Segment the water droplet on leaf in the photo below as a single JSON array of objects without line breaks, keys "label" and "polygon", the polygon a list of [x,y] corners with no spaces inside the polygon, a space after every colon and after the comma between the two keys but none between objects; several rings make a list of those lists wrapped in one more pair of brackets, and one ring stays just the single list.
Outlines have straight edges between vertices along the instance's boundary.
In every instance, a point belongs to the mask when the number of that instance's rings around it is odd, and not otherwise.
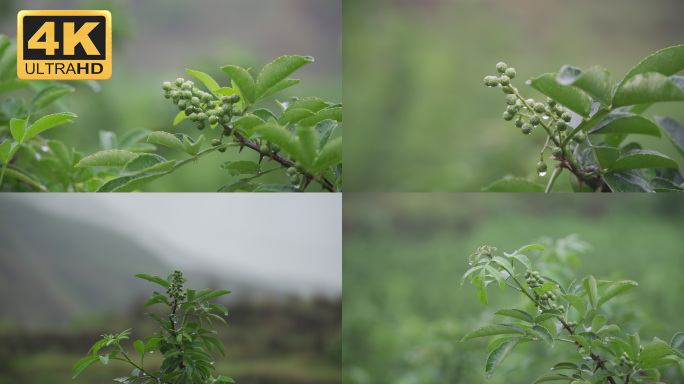
[{"label": "water droplet on leaf", "polygon": [[545,176],[547,172],[545,171],[543,172],[538,172],[538,175],[541,177]]}]

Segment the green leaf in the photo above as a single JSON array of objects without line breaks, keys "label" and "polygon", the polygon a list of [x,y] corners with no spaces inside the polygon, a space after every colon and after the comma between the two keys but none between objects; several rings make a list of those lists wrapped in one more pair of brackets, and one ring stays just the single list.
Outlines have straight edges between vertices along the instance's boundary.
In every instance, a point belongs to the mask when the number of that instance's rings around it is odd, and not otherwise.
[{"label": "green leaf", "polygon": [[677,332],[673,337],[670,343],[670,347],[674,349],[680,349],[680,348],[684,342],[684,332]]},{"label": "green leaf", "polygon": [[[310,170],[313,166],[314,161],[317,157],[319,144],[318,131],[312,127],[296,126],[296,133],[300,146],[301,156],[296,160],[299,160],[305,168]],[[341,153],[341,146],[340,151]]]},{"label": "green leaf", "polygon": [[19,144],[23,144],[27,138],[26,135],[28,130],[27,129],[28,119],[19,119],[13,118],[10,122],[10,129],[12,136]]},{"label": "green leaf", "polygon": [[627,112],[614,111],[609,114],[588,132],[590,134],[598,133],[605,134],[641,134],[661,137],[660,129],[658,127],[652,120],[642,116]]},{"label": "green leaf", "polygon": [[222,186],[217,192],[233,192],[248,184],[252,179],[253,178],[245,178],[243,179],[235,180],[228,183]]},{"label": "green leaf", "polygon": [[684,100],[684,91],[671,79],[660,73],[650,72],[652,73],[639,74],[622,84],[617,90],[614,96],[613,103],[613,107],[668,101],[679,101]]},{"label": "green leaf", "polygon": [[139,156],[139,155],[131,152],[120,150],[108,150],[104,151],[101,151],[84,158],[75,165],[76,168],[92,167],[105,166],[109,167],[124,166],[130,161]]},{"label": "green leaf", "polygon": [[261,172],[260,165],[254,162],[250,161],[227,161],[222,164],[221,168],[228,170],[231,176],[236,176],[242,174],[257,174]]},{"label": "green leaf", "polygon": [[[182,138],[183,144],[187,153],[193,156],[197,155],[200,149],[204,139],[204,135],[200,135],[196,141],[189,136],[182,133]],[[175,135],[181,135],[180,133]]]},{"label": "green leaf", "polygon": [[605,106],[609,106],[611,103],[613,82],[611,73],[605,68],[598,66],[591,67],[584,72],[579,68],[566,65],[561,68],[556,81],[562,85],[572,85],[584,91],[589,95],[600,102]]},{"label": "green leaf", "polygon": [[63,112],[45,116],[33,123],[28,129],[25,139],[26,140],[48,129],[61,125],[72,122],[71,118],[78,117],[74,114],[69,112]]},{"label": "green leaf", "polygon": [[548,374],[541,377],[540,377],[531,384],[534,384],[551,381],[559,381],[561,380],[566,381],[570,381],[574,380],[573,378],[562,374]]},{"label": "green leaf", "polygon": [[670,76],[684,69],[684,45],[678,45],[660,50],[653,54],[647,57],[630,70],[616,90],[616,92],[619,91],[621,86],[628,80],[636,75],[651,72],[657,72],[666,76]]},{"label": "green leaf", "polygon": [[134,342],[134,347],[139,354],[144,355],[145,351],[145,347],[143,341],[139,340],[138,340]]},{"label": "green leaf", "polygon": [[186,116],[185,111],[180,111],[176,116],[173,123],[174,126],[178,124],[186,118],[187,118],[187,114]]},{"label": "green leaf", "polygon": [[164,279],[160,277],[146,274],[137,274],[134,276],[163,286],[164,288],[168,288],[170,287],[170,283]]},{"label": "green leaf", "polygon": [[503,268],[507,272],[511,275],[513,275],[513,267],[509,261],[509,260],[499,256],[493,256],[491,260]]},{"label": "green leaf", "polygon": [[[10,153],[13,147],[12,142],[10,139],[6,139],[6,140],[1,143],[3,144],[0,144],[0,160],[4,163],[8,163],[11,157]],[[16,146],[17,144],[13,145]]]},{"label": "green leaf", "polygon": [[591,148],[597,161],[599,166],[603,169],[607,169],[614,165],[617,160],[620,156],[620,149],[614,147],[602,145],[600,146],[591,146]]},{"label": "green leaf", "polygon": [[486,264],[485,268],[495,280],[499,283],[502,294],[505,290],[505,281],[502,276],[501,273],[494,268]]},{"label": "green leaf", "polygon": [[278,85],[277,84],[284,80],[291,74],[304,65],[313,62],[313,57],[293,55],[294,56],[282,56],[278,58],[264,67],[258,76],[255,84],[254,95],[254,100],[256,101],[273,93],[269,91]]},{"label": "green leaf", "polygon": [[298,99],[292,103],[287,107],[288,110],[293,109],[306,109],[314,113],[320,110],[329,106],[329,104],[322,100],[316,97],[305,97],[307,98]]},{"label": "green leaf", "polygon": [[612,171],[647,168],[679,168],[678,163],[666,156],[654,151],[646,150],[631,150],[617,159],[610,169]]},{"label": "green leaf", "polygon": [[591,110],[591,102],[588,96],[582,91],[572,86],[562,85],[557,82],[555,74],[548,73],[536,78],[532,78],[530,81],[531,86],[545,95],[550,97],[566,107],[584,117],[588,117]]},{"label": "green leaf", "polygon": [[182,138],[180,139],[175,135],[167,132],[161,131],[156,131],[149,134],[147,141],[150,142],[160,144],[169,147],[188,153],[186,148],[183,143]]},{"label": "green leaf", "polygon": [[205,73],[198,71],[187,69],[186,68],[186,72],[195,77],[204,83],[208,90],[214,93],[214,91],[220,88],[219,84],[210,76]]},{"label": "green leaf", "polygon": [[478,299],[484,306],[488,306],[488,302],[486,288],[485,268],[481,268],[479,276],[473,280],[477,288],[477,295]]},{"label": "green leaf", "polygon": [[522,338],[514,338],[505,341],[492,351],[488,356],[486,361],[485,370],[487,378],[491,378],[495,370],[511,350],[513,350],[520,340]]},{"label": "green leaf", "polygon": [[315,127],[318,131],[319,137],[319,150],[323,149],[330,139],[334,131],[338,124],[335,120],[328,119],[318,122]]},{"label": "green leaf", "polygon": [[75,91],[75,89],[69,86],[64,85],[54,86],[50,86],[45,88],[35,95],[30,104],[31,108],[40,109],[45,107],[54,102],[60,98],[66,95]]},{"label": "green leaf", "polygon": [[108,181],[98,188],[96,192],[131,192],[137,190],[141,186],[169,173],[165,170],[164,172],[144,173],[140,173],[132,175],[118,177]]},{"label": "green leaf", "polygon": [[656,177],[654,169],[634,169],[636,170],[631,170],[611,172],[606,173],[603,177],[605,182],[613,192],[655,192],[651,185],[651,181]]},{"label": "green leaf", "polygon": [[622,281],[616,282],[608,286],[608,287],[600,298],[598,302],[599,306],[621,293],[631,288],[638,286],[637,282],[626,280]]},{"label": "green leaf", "polygon": [[283,112],[278,120],[278,123],[284,126],[288,124],[294,124],[300,121],[305,118],[310,117],[316,114],[308,109],[298,108],[293,109],[289,108],[284,112]]},{"label": "green leaf", "polygon": [[643,346],[643,350],[639,353],[638,360],[641,361],[647,361],[659,357],[671,354],[672,352],[669,345],[663,340],[657,339]]},{"label": "green leaf", "polygon": [[144,352],[148,352],[156,350],[158,350],[160,342],[164,339],[157,337],[156,338],[152,338],[148,340],[147,344],[145,346]]},{"label": "green leaf", "polygon": [[529,244],[531,245],[526,245],[515,251],[515,254],[519,254],[530,250],[539,250],[546,251],[546,249],[544,246],[537,244]]},{"label": "green leaf", "polygon": [[491,324],[479,328],[465,335],[461,341],[462,342],[466,340],[479,337],[483,337],[502,334],[526,334],[521,327],[511,324]]},{"label": "green leaf", "polygon": [[574,363],[570,362],[560,362],[562,363],[557,363],[551,370],[567,369],[576,370],[580,368]]},{"label": "green leaf", "polygon": [[552,347],[554,346],[554,339],[553,337],[546,328],[538,324],[536,324],[527,330],[529,334],[531,332],[533,336],[536,336],[546,342]]},{"label": "green leaf", "polygon": [[495,314],[516,318],[529,323],[534,323],[534,319],[531,314],[530,314],[525,311],[517,309],[502,309],[495,312]]},{"label": "green leaf", "polygon": [[661,126],[670,140],[674,145],[677,150],[684,156],[684,127],[678,121],[668,117],[654,116],[655,121]]},{"label": "green leaf", "polygon": [[319,111],[312,116],[302,119],[299,123],[299,125],[306,126],[313,126],[322,121],[327,120],[334,120],[338,122],[342,121],[342,107],[330,107]]},{"label": "green leaf", "polygon": [[[637,332],[636,332],[632,335],[627,334],[628,341],[631,347],[631,349],[634,353],[636,355],[639,353],[641,345],[640,344],[640,338]],[[636,361],[636,357],[631,360]]]},{"label": "green leaf", "polygon": [[278,145],[290,154],[296,159],[303,157],[299,141],[291,132],[280,126],[274,123],[267,123],[254,128],[258,132],[269,141]]},{"label": "green leaf", "polygon": [[498,180],[489,185],[485,190],[489,192],[510,192],[533,193],[540,193],[546,191],[544,186],[533,182],[523,178],[518,178],[506,177]]},{"label": "green leaf", "polygon": [[251,74],[246,70],[238,66],[229,65],[227,66],[221,67],[221,70],[230,76],[231,80],[235,83],[242,94],[247,101],[252,105],[254,101],[255,84],[254,80]]},{"label": "green leaf", "polygon": [[320,174],[330,167],[338,163],[342,162],[342,137],[337,137],[337,138],[327,143],[320,152],[316,158],[313,165],[315,173]]},{"label": "green leaf", "polygon": [[231,291],[223,290],[216,290],[206,296],[201,300],[206,301],[207,301],[216,297],[231,293]]},{"label": "green leaf", "polygon": [[[593,320],[592,319],[591,330],[592,332],[596,333],[605,325],[607,321],[607,317],[604,315],[600,314],[596,316],[595,316]],[[601,305],[601,301],[599,301],[599,306]]]},{"label": "green leaf", "polygon": [[543,310],[542,313],[535,317],[535,322],[537,323],[541,323],[550,319],[558,317],[562,317],[563,313],[561,311],[550,309],[546,309],[548,310]]},{"label": "green leaf", "polygon": [[73,380],[81,373],[87,368],[92,365],[96,362],[100,360],[98,356],[89,356],[80,360],[76,363],[72,369],[73,374],[72,379]]},{"label": "green leaf", "polygon": [[219,376],[216,380],[216,382],[227,382],[234,383],[234,380],[232,378],[225,376]]},{"label": "green leaf", "polygon": [[141,154],[136,157],[132,159],[127,163],[125,165],[122,171],[122,174],[126,173],[127,174],[139,173],[154,167],[158,170],[158,164],[162,163],[167,164],[165,168],[172,169],[175,162],[172,161],[170,162],[158,155],[154,154]]},{"label": "green leaf", "polygon": [[585,289],[589,295],[589,300],[591,305],[595,310],[597,307],[597,299],[598,301],[597,292],[597,287],[595,278],[591,274],[589,276],[582,280],[582,285]]},{"label": "green leaf", "polygon": [[256,127],[263,124],[265,122],[261,118],[253,114],[245,114],[238,119],[232,122],[233,126],[236,128],[242,128],[248,136],[253,135],[254,131],[254,127]]}]

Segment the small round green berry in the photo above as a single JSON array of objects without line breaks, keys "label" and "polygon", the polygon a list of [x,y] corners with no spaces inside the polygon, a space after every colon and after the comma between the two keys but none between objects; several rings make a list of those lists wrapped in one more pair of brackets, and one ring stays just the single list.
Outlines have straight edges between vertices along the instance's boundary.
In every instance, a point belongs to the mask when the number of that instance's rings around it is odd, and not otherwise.
[{"label": "small round green berry", "polygon": [[293,167],[289,167],[286,171],[286,173],[288,176],[292,176],[296,174],[297,174],[297,170]]},{"label": "small round green berry", "polygon": [[521,128],[522,133],[526,135],[528,135],[531,133],[533,128],[531,124],[525,122]]},{"label": "small round green berry", "polygon": [[202,121],[206,119],[207,119],[207,117],[205,113],[201,112],[197,114],[197,117],[198,121]]},{"label": "small round green berry", "polygon": [[280,152],[281,148],[280,146],[276,144],[272,144],[272,148],[271,148],[273,152],[277,153]]},{"label": "small round green berry", "polygon": [[529,278],[531,276],[531,272],[530,270],[526,270],[525,274],[524,275],[525,278]]},{"label": "small round green berry", "polygon": [[522,119],[518,118],[515,122],[515,126],[518,128],[521,128],[523,126],[524,122]]},{"label": "small round green berry", "polygon": [[174,85],[178,87],[181,87],[183,85],[184,81],[184,79],[182,78],[176,78],[178,79],[174,80]]},{"label": "small round green berry", "polygon": [[506,111],[503,112],[503,118],[505,121],[509,121],[513,119],[515,116],[515,115],[510,113],[507,109]]},{"label": "small round green berry", "polygon": [[164,98],[169,99],[171,98],[171,92],[173,91],[165,91],[164,96]]},{"label": "small round green berry", "polygon": [[547,170],[547,166],[545,162],[541,161],[540,160],[537,164],[537,174],[538,172],[539,176],[543,176],[546,174]]},{"label": "small round green berry", "polygon": [[560,147],[553,147],[552,150],[552,155],[557,158],[562,156],[563,152],[562,148]]},{"label": "small round green berry", "polygon": [[188,116],[189,119],[194,122],[198,120],[198,117],[197,113],[194,112],[189,115]]},{"label": "small round green berry", "polygon": [[565,121],[561,120],[560,120],[556,122],[556,128],[561,132],[565,131],[567,128],[567,124]]},{"label": "small round green berry", "polygon": [[537,116],[536,114],[534,115],[532,115],[529,120],[530,124],[531,124],[534,126],[536,126],[540,124],[541,123],[541,119],[538,114]]},{"label": "small round green berry", "polygon": [[573,136],[572,140],[576,142],[576,143],[580,143],[584,142],[586,138],[586,133],[583,131],[581,131],[579,132]]},{"label": "small round green berry", "polygon": [[535,103],[535,100],[531,98],[530,98],[526,100],[525,99],[525,103],[531,108],[533,108]]},{"label": "small round green berry", "polygon": [[240,101],[240,96],[238,94],[235,94],[228,96],[229,102],[232,103],[236,103]]},{"label": "small round green berry", "polygon": [[216,103],[213,101],[208,101],[206,105],[208,109],[211,109],[212,110],[216,108]]},{"label": "small round green berry", "polygon": [[555,112],[558,117],[560,117],[566,112],[565,108],[561,107],[562,106],[558,106],[555,108]]},{"label": "small round green berry", "polygon": [[513,94],[517,91],[516,90],[513,86],[509,85],[501,87],[504,94]]},{"label": "small round green berry", "polygon": [[510,78],[508,76],[504,75],[502,75],[499,81],[502,86],[506,86],[510,84]]},{"label": "small round green berry", "polygon": [[263,153],[268,153],[270,152],[267,144],[262,144],[260,147],[260,152]]},{"label": "small round green berry", "polygon": [[197,120],[195,123],[197,127],[199,130],[203,130],[205,128],[205,124],[204,120]]},{"label": "small round green berry", "polygon": [[187,81],[183,83],[181,87],[182,90],[192,90],[194,83],[191,81]]},{"label": "small round green berry", "polygon": [[506,69],[505,74],[507,76],[511,79],[513,79],[516,75],[517,74],[515,69],[512,67]]},{"label": "small round green berry", "polygon": [[533,110],[537,113],[544,113],[546,109],[543,103],[537,102],[532,106]]},{"label": "small round green berry", "polygon": [[212,147],[213,146],[217,146],[221,145],[221,140],[217,139],[213,139],[211,142]]},{"label": "small round green berry", "polygon": [[209,116],[208,121],[210,125],[213,125],[218,124],[219,120],[220,119],[216,116],[212,115],[213,116]]},{"label": "small round green berry", "polygon": [[553,99],[549,97],[547,97],[547,103],[551,109],[557,105],[557,102]]},{"label": "small round green berry", "polygon": [[231,115],[236,116],[237,116],[241,115],[243,111],[242,110],[240,107],[234,105],[231,110]]},{"label": "small round green berry", "polygon": [[504,74],[508,67],[507,64],[503,62],[500,62],[496,64],[496,69],[498,72]]},{"label": "small round green berry", "polygon": [[227,149],[227,147],[220,147],[222,148],[218,148],[218,151],[222,153],[226,151]]},{"label": "small round green berry", "polygon": [[570,122],[572,118],[572,114],[568,112],[566,112],[561,115],[561,119],[566,122]]},{"label": "small round green berry", "polygon": [[225,116],[226,115],[221,115],[219,118],[219,123],[224,124],[228,124],[230,120],[229,117]]},{"label": "small round green berry", "polygon": [[194,108],[192,107],[187,107],[184,111],[184,112],[186,116],[190,116],[194,111]]},{"label": "small round green berry", "polygon": [[294,185],[298,185],[300,182],[300,175],[294,175],[290,177],[291,184]]},{"label": "small round green berry", "polygon": [[194,96],[189,100],[189,103],[194,106],[199,106],[200,102],[200,99],[198,97]]},{"label": "small round green berry", "polygon": [[509,105],[506,110],[507,111],[511,114],[514,115],[516,115],[519,111],[520,108],[517,106],[513,105]]},{"label": "small round green berry", "polygon": [[186,108],[186,101],[182,99],[178,101],[177,105],[180,111],[181,110],[185,110]]},{"label": "small round green berry", "polygon": [[192,92],[188,90],[185,90],[181,92],[181,98],[186,99],[191,99],[193,97]]},{"label": "small round green berry", "polygon": [[507,95],[505,100],[507,105],[516,105],[516,103],[518,100],[518,98],[514,95]]},{"label": "small round green berry", "polygon": [[172,90],[173,87],[171,83],[169,82],[164,82],[162,85],[162,89],[166,91],[168,91]]},{"label": "small round green berry", "polygon": [[499,80],[497,77],[493,76],[487,76],[484,78],[484,82],[486,86],[490,87],[494,87],[499,85]]}]

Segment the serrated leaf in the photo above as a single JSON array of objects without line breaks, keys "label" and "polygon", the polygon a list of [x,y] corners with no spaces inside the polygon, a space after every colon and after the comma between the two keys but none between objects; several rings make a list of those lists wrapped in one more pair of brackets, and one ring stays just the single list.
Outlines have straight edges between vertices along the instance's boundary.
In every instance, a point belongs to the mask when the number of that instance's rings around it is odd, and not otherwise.
[{"label": "serrated leaf", "polygon": [[298,159],[305,167],[305,168],[310,170],[313,166],[314,161],[317,157],[319,144],[318,135],[318,131],[312,127],[297,126],[296,129],[295,128],[301,151],[301,155]]},{"label": "serrated leaf", "polygon": [[668,117],[654,116],[655,121],[661,126],[670,140],[674,145],[677,150],[684,156],[684,127],[678,121]]},{"label": "serrated leaf", "polygon": [[163,286],[164,288],[168,288],[170,287],[170,283],[164,279],[160,277],[147,274],[137,274],[134,276]]},{"label": "serrated leaf", "polygon": [[[160,156],[155,154],[140,154],[136,157],[135,157],[125,164],[121,174],[129,174],[138,173],[144,171],[160,163],[167,162],[167,160]],[[170,162],[170,166],[172,167],[174,163]]]},{"label": "serrated leaf", "polygon": [[221,70],[230,76],[231,80],[235,83],[242,94],[251,105],[254,101],[255,84],[254,80],[251,74],[246,70],[238,66],[229,65],[227,66],[221,67]]},{"label": "serrated leaf", "polygon": [[334,120],[340,122],[342,121],[342,107],[329,107],[331,108],[326,108],[319,111],[312,116],[302,119],[299,123],[299,125],[308,126],[313,126],[320,122],[324,120]]},{"label": "serrated leaf", "polygon": [[547,73],[537,78],[532,78],[530,81],[531,86],[545,95],[550,97],[566,107],[584,117],[589,117],[591,110],[591,102],[586,93],[572,86],[562,85],[556,81],[556,74]]},{"label": "serrated leaf", "polygon": [[597,307],[597,303],[598,299],[597,294],[597,286],[595,278],[591,274],[589,276],[582,280],[582,285],[588,294],[589,296],[589,300],[591,305],[595,310]]},{"label": "serrated leaf", "polygon": [[469,333],[462,338],[461,342],[473,338],[504,334],[526,334],[521,327],[511,324],[491,324],[479,328]]},{"label": "serrated leaf", "polygon": [[254,131],[254,127],[264,124],[264,120],[257,116],[253,114],[245,114],[238,119],[232,122],[232,123],[235,128],[242,128],[245,132],[249,136],[253,135]]},{"label": "serrated leaf", "polygon": [[657,72],[666,76],[670,76],[684,69],[684,45],[680,45],[670,47],[660,50],[644,59],[628,72],[623,81],[618,87],[616,91],[619,91],[624,82],[637,75],[650,72]]},{"label": "serrated leaf", "polygon": [[643,116],[627,112],[613,111],[592,128],[588,133],[593,134],[597,133],[604,134],[641,134],[661,137],[660,129],[658,127],[653,121]]},{"label": "serrated leaf", "polygon": [[342,155],[342,137],[337,137],[325,145],[316,158],[313,165],[316,174],[320,174],[330,167],[343,161]]},{"label": "serrated leaf", "polygon": [[159,144],[179,150],[188,153],[182,140],[175,135],[167,132],[161,131],[156,131],[149,134],[147,141],[150,142]]},{"label": "serrated leaf", "polygon": [[613,107],[668,101],[679,101],[684,100],[684,91],[671,79],[664,75],[656,72],[639,74],[628,80],[619,87],[616,92],[613,99]]},{"label": "serrated leaf", "polygon": [[560,362],[562,363],[558,363],[550,370],[568,369],[575,370],[579,369],[579,365],[578,367],[575,363],[569,362]]},{"label": "serrated leaf", "polygon": [[[607,317],[605,315],[599,314],[599,315],[595,316],[591,324],[591,331],[596,333],[605,325],[607,321]],[[601,305],[601,301],[599,299],[599,306]]]},{"label": "serrated leaf", "polygon": [[304,156],[300,147],[298,138],[296,137],[290,132],[284,128],[274,123],[267,123],[256,127],[254,129],[270,142],[277,144],[283,149],[293,156],[296,160]]},{"label": "serrated leaf", "polygon": [[173,127],[174,126],[178,124],[184,120],[187,116],[185,113],[185,111],[180,111],[176,116],[174,119],[173,123]]},{"label": "serrated leaf", "polygon": [[290,185],[274,184],[263,184],[254,189],[253,192],[301,192],[301,190],[295,187]]},{"label": "serrated leaf", "polygon": [[287,106],[287,109],[297,109],[301,108],[306,109],[314,113],[320,110],[329,106],[329,104],[319,98],[315,97],[305,97],[307,98],[298,99],[293,102]]},{"label": "serrated leaf", "polygon": [[604,181],[613,192],[655,192],[651,186],[651,182],[656,176],[654,169],[634,169],[631,170],[608,172],[603,175]]},{"label": "serrated leaf", "polygon": [[216,297],[231,293],[231,291],[223,290],[216,290],[203,297],[202,301],[207,301]]},{"label": "serrated leaf", "polygon": [[620,156],[620,149],[618,148],[607,146],[590,146],[593,152],[597,162],[601,169],[607,169],[614,165],[617,160]]},{"label": "serrated leaf", "polygon": [[187,69],[186,68],[186,72],[195,77],[204,83],[208,90],[212,92],[212,93],[216,90],[220,88],[219,84],[210,76],[208,74],[198,71]]},{"label": "serrated leaf", "polygon": [[270,92],[271,88],[277,87],[278,83],[285,80],[288,76],[304,65],[313,62],[313,57],[293,55],[291,56],[282,56],[278,58],[264,67],[256,79],[254,93],[254,100],[256,101],[273,93],[274,92]]},{"label": "serrated leaf", "polygon": [[27,140],[32,137],[48,129],[61,125],[72,122],[71,118],[78,117],[74,114],[69,112],[63,112],[45,116],[41,118],[32,124],[29,128],[24,139]]},{"label": "serrated leaf", "polygon": [[643,346],[643,350],[639,353],[638,360],[641,361],[646,361],[657,358],[663,356],[671,354],[672,352],[669,345],[663,340],[657,339]]},{"label": "serrated leaf", "polygon": [[670,158],[657,152],[648,150],[631,150],[617,159],[610,169],[612,171],[647,168],[679,168],[678,163]]},{"label": "serrated leaf", "polygon": [[89,356],[80,360],[76,363],[72,369],[73,374],[72,379],[73,380],[81,373],[87,368],[96,362],[100,360],[98,356]]},{"label": "serrated leaf", "polygon": [[76,168],[105,166],[110,167],[124,166],[130,161],[139,156],[139,155],[131,152],[120,150],[107,150],[105,151],[101,151],[84,158],[75,165]]},{"label": "serrated leaf", "polygon": [[617,295],[631,288],[638,286],[637,282],[626,280],[623,281],[615,282],[608,287],[599,299],[598,304],[599,306],[611,299]]},{"label": "serrated leaf", "polygon": [[294,124],[300,121],[305,118],[309,117],[314,116],[315,113],[307,109],[301,108],[295,108],[293,109],[289,108],[284,112],[283,112],[278,120],[278,123],[284,126],[288,124]]},{"label": "serrated leaf", "polygon": [[586,93],[606,106],[611,104],[613,82],[611,73],[606,69],[599,66],[595,66],[583,71],[579,68],[566,65],[562,67],[558,74],[557,81],[562,85],[572,85],[586,92]]},{"label": "serrated leaf", "polygon": [[544,186],[533,182],[523,178],[514,178],[508,177],[495,181],[484,190],[490,192],[510,192],[533,193],[540,193],[544,192],[545,188]]},{"label": "serrated leaf", "polygon": [[514,318],[530,323],[534,323],[534,319],[531,314],[530,314],[525,311],[517,309],[502,309],[495,312],[495,314],[506,316]]},{"label": "serrated leaf", "polygon": [[260,165],[254,162],[250,161],[230,161],[226,162],[221,165],[221,168],[228,170],[231,176],[236,176],[242,174],[257,174],[262,171]]},{"label": "serrated leaf", "polygon": [[12,150],[13,148],[13,144],[11,140],[10,139],[6,139],[6,140],[1,143],[3,144],[0,144],[0,160],[4,163],[8,163],[11,157]]},{"label": "serrated leaf", "polygon": [[486,361],[485,370],[486,375],[488,379],[491,378],[494,372],[498,366],[504,359],[511,350],[515,348],[521,338],[514,338],[505,341],[491,352],[488,356]]},{"label": "serrated leaf", "polygon": [[680,348],[684,342],[684,332],[677,332],[673,337],[670,343],[670,347],[674,349],[680,349]]},{"label": "serrated leaf", "polygon": [[236,191],[247,184],[253,179],[251,178],[244,178],[246,179],[241,179],[232,181],[222,186],[217,192],[232,192]]},{"label": "serrated leaf", "polygon": [[69,86],[63,85],[58,86],[51,86],[45,88],[35,95],[30,104],[31,108],[40,109],[45,107],[59,99],[64,96],[75,91],[75,89]]},{"label": "serrated leaf", "polygon": [[200,135],[196,141],[189,136],[184,134],[182,136],[182,141],[186,152],[194,157],[198,153],[204,140],[204,136]]},{"label": "serrated leaf", "polygon": [[317,129],[319,136],[319,150],[323,149],[330,139],[334,131],[338,124],[336,120],[327,119],[329,120],[324,120],[317,123],[315,127]]},{"label": "serrated leaf", "polygon": [[533,382],[533,384],[552,381],[559,381],[561,380],[566,381],[570,381],[574,380],[573,378],[562,374],[549,374],[538,378],[538,379]]},{"label": "serrated leaf", "polygon": [[536,324],[534,325],[528,329],[528,333],[532,331],[533,335],[537,335],[538,337],[546,342],[552,347],[554,346],[554,339],[553,337],[546,328],[540,325]]}]

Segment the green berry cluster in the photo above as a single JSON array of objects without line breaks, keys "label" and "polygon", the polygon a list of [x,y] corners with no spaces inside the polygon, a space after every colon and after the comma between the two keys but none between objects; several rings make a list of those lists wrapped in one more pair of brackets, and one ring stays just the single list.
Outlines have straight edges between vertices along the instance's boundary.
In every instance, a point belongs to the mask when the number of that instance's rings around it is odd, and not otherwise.
[{"label": "green berry cluster", "polygon": [[[485,85],[489,87],[501,87],[503,92],[507,95],[505,101],[507,106],[502,116],[504,120],[509,121],[515,120],[515,126],[521,129],[522,133],[527,135],[531,133],[536,126],[543,125],[559,134],[567,130],[568,124],[572,118],[572,114],[554,100],[548,97],[545,103],[539,102],[531,98],[527,99],[522,98],[515,87],[511,85],[511,79],[515,78],[516,72],[514,68],[508,67],[506,63],[500,62],[495,66],[499,76],[485,76],[484,81]],[[545,120],[550,120],[549,124],[544,123]]]},{"label": "green berry cluster", "polygon": [[172,300],[177,303],[182,301],[186,298],[186,294],[183,291],[183,284],[187,281],[183,276],[182,272],[179,270],[174,270],[173,274],[169,276],[170,282],[170,286],[166,292],[168,296]]},{"label": "green berry cluster", "polygon": [[526,278],[526,282],[529,288],[532,289],[537,288],[541,288],[544,282],[544,280],[540,275],[538,271],[535,271],[527,270],[524,276]]},{"label": "green berry cluster", "polygon": [[580,324],[577,322],[573,321],[569,321],[568,323],[567,321],[567,325],[571,328],[574,328],[578,326]]},{"label": "green berry cluster", "polygon": [[619,358],[619,365],[627,367],[630,367],[634,365],[634,362],[631,360],[626,352],[624,352]]},{"label": "green berry cluster", "polygon": [[233,116],[240,116],[243,112],[240,107],[236,105],[240,100],[239,95],[235,94],[223,97],[219,100],[215,98],[212,94],[202,91],[195,87],[192,81],[186,81],[182,78],[178,78],[173,83],[169,82],[164,82],[161,87],[165,92],[165,98],[170,99],[190,120],[194,121],[199,130],[204,129],[206,124],[214,125],[219,123],[223,124],[227,124]]}]

